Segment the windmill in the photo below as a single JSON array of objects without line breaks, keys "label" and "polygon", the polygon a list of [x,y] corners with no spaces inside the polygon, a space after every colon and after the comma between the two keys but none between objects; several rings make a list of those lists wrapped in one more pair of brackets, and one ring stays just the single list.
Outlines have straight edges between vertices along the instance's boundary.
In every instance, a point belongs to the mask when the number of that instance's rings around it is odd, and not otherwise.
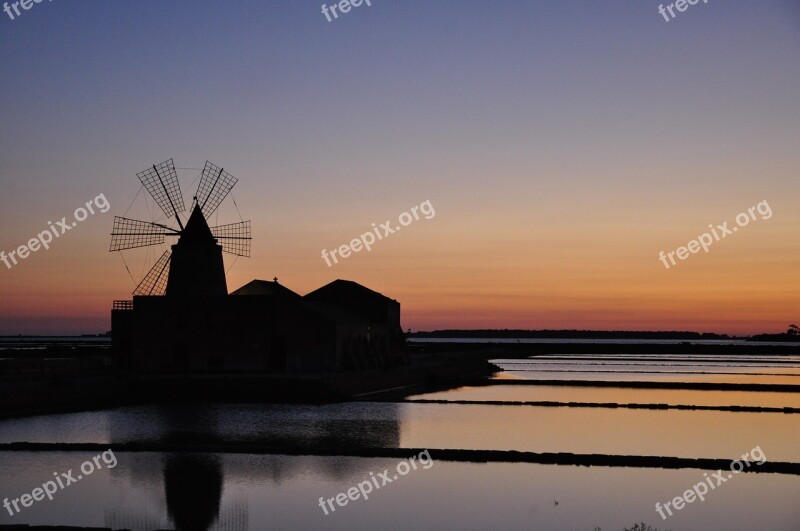
[{"label": "windmill", "polygon": [[177,237],[177,242],[158,259],[133,292],[133,296],[170,295],[227,295],[227,289],[222,252],[249,258],[251,238],[250,220],[210,227],[207,221],[234,187],[238,180],[223,169],[207,161],[203,169],[198,187],[193,199],[190,214],[185,224],[179,214],[186,210],[173,159],[170,159],[136,174],[141,183],[167,218],[176,220],[177,227],[171,224],[144,221],[115,216],[111,237],[110,252],[164,244],[166,237]]}]

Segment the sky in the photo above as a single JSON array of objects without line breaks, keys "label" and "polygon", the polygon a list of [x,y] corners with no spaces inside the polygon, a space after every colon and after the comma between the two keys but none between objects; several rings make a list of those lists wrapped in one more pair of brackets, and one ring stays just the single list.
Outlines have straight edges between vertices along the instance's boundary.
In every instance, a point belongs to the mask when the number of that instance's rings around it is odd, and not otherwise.
[{"label": "sky", "polygon": [[[800,3],[795,0],[703,0],[666,21],[656,0],[460,1],[371,0],[328,22],[319,0],[121,2],[59,0],[37,3],[16,17],[0,12],[0,248],[7,255],[76,210],[101,195],[109,204],[9,268],[0,261],[0,334],[76,334],[109,331],[111,301],[126,299],[165,247],[109,253],[113,216],[160,220],[135,173],[173,157],[186,199],[193,195],[200,169],[208,159],[240,179],[214,220],[220,224],[252,220],[252,257],[225,260],[231,292],[254,278],[273,279],[303,295],[337,278],[357,281],[402,303],[402,327],[416,331],[449,328],[688,330],[740,334],[781,331],[800,320],[800,186]],[[322,255],[390,220],[395,228],[400,215],[428,200],[435,212],[328,267]],[[659,259],[719,225],[736,226],[736,216],[761,203],[748,222],[699,252]]]}]

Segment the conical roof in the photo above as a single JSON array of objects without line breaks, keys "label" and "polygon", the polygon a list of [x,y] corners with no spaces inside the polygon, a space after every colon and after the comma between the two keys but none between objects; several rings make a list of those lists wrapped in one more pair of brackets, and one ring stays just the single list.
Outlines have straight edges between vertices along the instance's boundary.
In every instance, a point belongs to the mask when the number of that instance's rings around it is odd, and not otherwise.
[{"label": "conical roof", "polygon": [[179,239],[178,244],[215,244],[216,240],[213,235],[203,215],[199,205],[196,204]]}]

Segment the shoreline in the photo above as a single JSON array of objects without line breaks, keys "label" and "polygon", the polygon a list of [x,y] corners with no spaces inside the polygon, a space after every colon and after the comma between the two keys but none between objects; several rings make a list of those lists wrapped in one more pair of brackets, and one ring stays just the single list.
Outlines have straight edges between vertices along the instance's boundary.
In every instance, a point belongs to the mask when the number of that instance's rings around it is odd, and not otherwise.
[{"label": "shoreline", "polygon": [[108,352],[102,347],[83,347],[70,350],[74,358],[51,366],[46,365],[47,349],[39,351],[39,360],[28,355],[20,362],[25,370],[9,370],[10,364],[0,366],[0,418],[9,418],[95,410],[157,403],[206,402],[235,403],[329,403],[370,400],[378,401],[401,400],[411,395],[440,391],[463,386],[522,385],[541,385],[589,387],[800,392],[800,385],[741,383],[666,382],[490,379],[500,368],[490,363],[492,359],[522,359],[538,355],[567,354],[582,358],[602,354],[658,354],[742,356],[788,356],[800,354],[800,347],[787,345],[773,346],[755,344],[737,345],[618,343],[452,343],[415,341],[408,343],[410,364],[390,369],[355,372],[279,374],[242,374],[163,376],[121,376],[113,372]]},{"label": "shoreline", "polygon": [[[513,450],[456,449],[381,447],[358,447],[278,446],[253,442],[240,442],[188,443],[159,441],[154,442],[98,443],[10,443],[0,444],[0,452],[98,452],[110,449],[116,453],[198,453],[338,457],[385,458],[402,458],[428,451],[432,458],[438,461],[481,463],[523,463],[556,465],[649,468],[717,470],[729,468],[733,460],[720,458],[697,458],[643,455],[585,454],[566,452],[534,452]],[[800,463],[777,461],[766,461],[755,468],[746,468],[742,472],[753,473],[773,473],[793,475],[800,475]]]},{"label": "shoreline", "polygon": [[155,375],[121,376],[110,370],[87,377],[73,370],[63,373],[23,373],[23,379],[16,380],[7,372],[0,373],[0,419],[97,410],[129,406],[194,402],[239,403],[299,403],[320,404],[362,400],[366,397],[388,392],[414,394],[430,389],[457,387],[466,380],[487,378],[501,369],[486,361],[497,353],[484,348],[477,351],[471,349],[466,352],[441,352],[419,356],[413,354],[411,364],[390,369],[353,372],[281,374],[240,374],[164,376]]}]

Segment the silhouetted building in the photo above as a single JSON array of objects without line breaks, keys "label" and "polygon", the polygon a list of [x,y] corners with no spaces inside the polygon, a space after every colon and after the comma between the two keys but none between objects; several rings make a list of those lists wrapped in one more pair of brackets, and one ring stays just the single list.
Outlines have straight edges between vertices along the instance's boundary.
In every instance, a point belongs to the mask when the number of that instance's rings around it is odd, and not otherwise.
[{"label": "silhouetted building", "polygon": [[357,369],[394,365],[402,361],[397,354],[403,351],[404,338],[400,323],[400,304],[396,301],[352,281],[337,280],[308,294],[304,298],[312,309],[327,315],[336,327],[337,365]]},{"label": "silhouetted building", "polygon": [[125,372],[141,374],[160,374],[335,371],[390,367],[404,362],[404,342],[400,321],[400,303],[354,282],[337,280],[303,297],[278,283],[277,278],[272,281],[254,280],[228,295],[220,246],[208,226],[199,207],[195,206],[178,242],[172,246],[165,295],[135,295],[132,301],[115,301],[112,311],[112,336],[114,352],[120,368]]},{"label": "silhouetted building", "polygon": [[228,295],[222,252],[250,256],[250,221],[209,227],[207,221],[237,182],[236,178],[212,163],[206,161],[185,227],[179,212],[186,211],[173,160],[169,160],[136,174],[166,217],[174,217],[178,227],[115,216],[110,251],[120,251],[163,244],[166,237],[178,237],[177,242],[159,258],[134,291],[133,300],[114,301],[112,312],[112,338],[115,360],[122,371],[135,374],[215,374],[265,372],[280,373],[387,367],[406,362],[399,303],[353,282],[337,280],[303,297],[278,283],[276,277],[272,282],[255,280]]},{"label": "silhouetted building", "polygon": [[399,320],[400,306],[398,302],[353,282],[338,280],[303,297],[274,281],[254,280],[229,295],[135,296],[132,301],[116,302],[112,314],[112,335],[114,352],[122,371],[134,373],[191,373],[270,372],[274,373],[371,369],[389,367],[405,363],[404,340]]}]

